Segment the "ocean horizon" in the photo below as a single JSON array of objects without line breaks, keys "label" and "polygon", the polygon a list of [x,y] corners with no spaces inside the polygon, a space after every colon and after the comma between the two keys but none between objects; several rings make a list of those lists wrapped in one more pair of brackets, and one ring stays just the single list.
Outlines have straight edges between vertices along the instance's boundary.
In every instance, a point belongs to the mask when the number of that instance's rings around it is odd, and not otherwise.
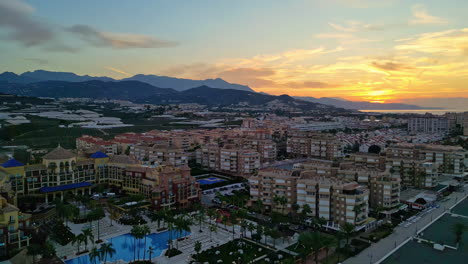
[{"label": "ocean horizon", "polygon": [[420,109],[400,110],[359,110],[357,111],[366,112],[384,113],[405,114],[423,114],[428,113],[436,115],[442,115],[446,113],[453,112],[459,113],[462,112],[467,112],[468,108],[464,108],[466,109]]}]

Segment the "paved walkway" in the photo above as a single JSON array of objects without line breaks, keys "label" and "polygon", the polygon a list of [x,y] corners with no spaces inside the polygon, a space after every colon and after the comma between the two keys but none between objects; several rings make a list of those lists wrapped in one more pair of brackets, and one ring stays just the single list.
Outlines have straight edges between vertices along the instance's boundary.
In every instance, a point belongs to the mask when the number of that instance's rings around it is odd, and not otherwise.
[{"label": "paved walkway", "polygon": [[395,228],[392,234],[376,243],[374,243],[369,247],[356,256],[348,259],[343,263],[348,264],[380,263],[383,259],[387,255],[395,249],[405,244],[409,239],[417,234],[421,229],[425,227],[437,218],[449,210],[449,208],[464,198],[468,192],[468,185],[464,185],[464,191],[452,193],[446,200],[439,203],[440,207],[423,216],[416,222],[406,227],[402,225]]}]

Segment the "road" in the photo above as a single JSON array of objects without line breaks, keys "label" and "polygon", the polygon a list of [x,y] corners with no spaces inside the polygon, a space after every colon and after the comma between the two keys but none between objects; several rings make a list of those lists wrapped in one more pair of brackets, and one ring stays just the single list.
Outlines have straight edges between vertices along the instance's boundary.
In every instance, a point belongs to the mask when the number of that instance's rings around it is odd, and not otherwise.
[{"label": "road", "polygon": [[392,234],[376,243],[373,244],[359,254],[344,261],[344,264],[349,264],[380,263],[387,254],[398,247],[406,243],[409,238],[413,236],[419,231],[439,216],[446,212],[452,206],[465,197],[468,191],[468,185],[464,185],[464,191],[460,192],[455,192],[448,196],[448,200],[439,203],[440,207],[436,209],[424,216],[418,221],[407,227],[401,226],[396,227]]}]

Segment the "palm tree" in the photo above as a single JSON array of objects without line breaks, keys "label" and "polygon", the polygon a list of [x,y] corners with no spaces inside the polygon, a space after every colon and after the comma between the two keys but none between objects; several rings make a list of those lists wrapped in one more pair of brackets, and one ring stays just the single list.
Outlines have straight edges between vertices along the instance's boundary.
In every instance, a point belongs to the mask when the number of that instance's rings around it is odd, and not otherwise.
[{"label": "palm tree", "polygon": [[202,246],[202,245],[200,241],[196,241],[194,245],[194,249],[196,253],[197,258],[198,257],[200,250],[201,252]]},{"label": "palm tree", "polygon": [[143,252],[144,254],[143,259],[146,259],[146,252],[147,238],[147,234],[148,236],[151,232],[151,230],[149,226],[147,225],[143,225],[142,227],[142,231],[144,234],[144,252]]},{"label": "palm tree", "polygon": [[319,252],[324,246],[324,237],[321,233],[315,232],[304,232],[299,235],[298,241],[298,245],[300,246],[302,253],[303,258],[306,258],[307,256],[310,252],[314,252],[314,257],[315,263],[319,263],[318,260]]},{"label": "palm tree", "polygon": [[199,232],[201,233],[202,231],[201,227],[203,219],[204,219],[205,212],[203,207],[200,207],[200,208],[197,215],[196,216],[197,221],[198,219],[199,225]]},{"label": "palm tree", "polygon": [[273,240],[273,247],[276,247],[276,240],[281,237],[281,232],[276,229],[277,228],[273,228],[269,230],[269,235]]},{"label": "palm tree", "polygon": [[328,257],[330,248],[331,248],[337,244],[336,239],[334,237],[330,236],[326,235],[328,236],[324,236],[322,240],[323,244],[324,249],[325,247],[326,255],[326,262],[328,262]]},{"label": "palm tree", "polygon": [[86,237],[85,244],[85,251],[87,246],[88,241],[88,237],[92,242],[92,243],[94,247],[94,235],[91,229],[92,228],[87,228],[82,230],[83,235]]},{"label": "palm tree", "polygon": [[237,211],[233,211],[235,210],[231,211],[230,220],[232,227],[233,240],[234,240],[235,232],[235,226],[238,222],[237,217]]},{"label": "palm tree", "polygon": [[116,252],[115,248],[114,248],[112,243],[105,243],[101,245],[100,250],[101,254],[103,255],[104,263],[106,263],[107,259],[107,257],[108,255],[111,259]]},{"label": "palm tree", "polygon": [[217,227],[213,225],[212,225],[209,227],[210,231],[210,241],[212,241],[212,232],[218,233],[217,232]]},{"label": "palm tree", "polygon": [[76,244],[77,246],[77,253],[79,253],[80,249],[80,245],[86,241],[87,241],[87,237],[82,233],[81,233],[74,237],[73,241],[72,239],[72,244]]},{"label": "palm tree", "polygon": [[134,261],[136,260],[136,256],[137,240],[138,236],[139,238],[140,231],[140,227],[136,225],[132,226],[131,232],[130,232],[134,239]]},{"label": "palm tree", "polygon": [[160,224],[162,220],[163,220],[165,215],[165,211],[163,210],[159,210],[151,213],[150,216],[151,221],[156,222],[157,222],[158,229],[160,228]]},{"label": "palm tree", "polygon": [[457,245],[461,242],[463,234],[467,229],[467,226],[462,222],[456,222],[452,227],[452,232],[454,233],[455,237],[455,241]]},{"label": "palm tree", "polygon": [[352,236],[355,230],[355,226],[353,224],[349,223],[346,222],[345,224],[341,226],[341,231],[343,232],[346,239],[346,245],[349,245],[349,240]]},{"label": "palm tree", "polygon": [[247,210],[243,208],[241,208],[237,210],[237,216],[240,220],[241,224],[241,233],[244,238],[246,236],[247,222],[245,220],[247,217]]},{"label": "palm tree", "polygon": [[32,256],[33,260],[33,263],[36,263],[36,256],[40,254],[41,254],[42,249],[40,245],[38,244],[30,244],[27,248],[27,255]]},{"label": "palm tree", "polygon": [[153,254],[155,249],[151,246],[149,246],[148,250],[147,250],[149,254],[149,260],[151,263],[152,255]]},{"label": "palm tree", "polygon": [[209,208],[207,211],[207,216],[209,217],[210,225],[211,223],[212,218],[216,215],[216,211],[212,208]]},{"label": "palm tree", "polygon": [[96,264],[97,263],[96,260],[97,258],[99,261],[99,263],[102,259],[101,256],[102,256],[100,251],[95,247],[93,247],[90,252],[89,255],[90,260],[91,262]]},{"label": "palm tree", "polygon": [[265,209],[265,207],[262,200],[260,199],[256,201],[255,202],[255,206],[256,210],[257,210],[263,214]]},{"label": "palm tree", "polygon": [[304,204],[301,211],[302,220],[305,220],[310,213],[311,213],[311,209],[309,205],[308,204]]},{"label": "palm tree", "polygon": [[270,231],[270,228],[266,226],[263,226],[262,228],[262,232],[264,235],[264,244],[267,245],[267,237]]},{"label": "palm tree", "polygon": [[250,232],[251,234],[251,240],[252,238],[253,232],[256,228],[256,226],[252,223],[248,223],[247,228]]}]

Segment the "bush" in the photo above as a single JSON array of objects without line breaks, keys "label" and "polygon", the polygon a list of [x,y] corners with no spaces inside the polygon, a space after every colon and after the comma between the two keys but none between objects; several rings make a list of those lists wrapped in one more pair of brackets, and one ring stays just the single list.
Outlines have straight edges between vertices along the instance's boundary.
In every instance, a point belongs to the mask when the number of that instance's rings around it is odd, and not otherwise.
[{"label": "bush", "polygon": [[140,216],[125,216],[121,218],[120,217],[119,221],[121,224],[126,225],[134,225],[145,224],[148,222],[145,220]]},{"label": "bush", "polygon": [[75,236],[74,235],[67,226],[64,225],[63,222],[56,222],[56,223],[50,226],[48,226],[49,230],[48,230],[51,235],[53,239],[61,245],[65,245],[72,241]]},{"label": "bush", "polygon": [[172,249],[169,249],[166,251],[165,256],[166,256],[170,258],[174,256],[176,256],[182,253],[181,251],[175,248],[170,248]]}]

